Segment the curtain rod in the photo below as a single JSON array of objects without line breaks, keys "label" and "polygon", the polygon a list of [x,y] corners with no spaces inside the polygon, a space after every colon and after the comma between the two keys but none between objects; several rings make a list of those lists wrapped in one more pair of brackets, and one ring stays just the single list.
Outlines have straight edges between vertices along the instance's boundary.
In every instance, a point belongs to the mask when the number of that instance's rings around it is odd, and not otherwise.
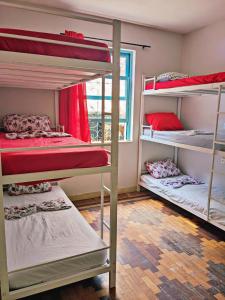
[{"label": "curtain rod", "polygon": [[[145,48],[151,48],[151,46],[149,45],[141,44],[126,42],[122,42],[121,40],[121,44],[133,46],[137,47],[141,47],[144,51]],[[112,42],[112,40],[110,39],[97,38],[88,36],[85,36],[85,38],[94,40],[98,40],[108,42]],[[60,33],[61,35],[65,35],[64,33]]]},{"label": "curtain rod", "polygon": [[[134,43],[126,42],[122,42],[121,40],[121,44],[128,45],[130,45],[138,47],[142,47],[142,49],[149,48],[151,48],[151,46],[149,45]],[[97,38],[85,36],[85,38],[91,39],[94,40],[99,40],[108,42],[112,42],[112,40],[110,39]]]}]

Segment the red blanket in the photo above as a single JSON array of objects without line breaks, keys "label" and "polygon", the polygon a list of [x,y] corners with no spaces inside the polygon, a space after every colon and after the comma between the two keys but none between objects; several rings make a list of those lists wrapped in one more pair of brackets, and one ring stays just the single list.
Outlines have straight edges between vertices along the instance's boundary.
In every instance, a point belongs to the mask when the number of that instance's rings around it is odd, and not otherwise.
[{"label": "red blanket", "polygon": [[[211,74],[207,75],[195,76],[187,78],[180,79],[164,82],[157,82],[156,85],[156,89],[165,89],[177,87],[187,86],[196,85],[207,84],[212,83],[225,82],[225,72],[221,72],[219,73]],[[146,90],[154,89],[153,88],[153,82],[150,82],[146,84]]]},{"label": "red blanket", "polygon": [[93,42],[88,40],[82,39],[76,39],[68,36],[56,34],[37,32],[25,30],[14,29],[4,28],[0,28],[0,33],[4,33],[20,35],[30,37],[35,37],[45,39],[49,39],[59,41],[63,41],[71,43],[74,43],[74,46],[59,45],[55,44],[33,41],[16,39],[17,38],[0,37],[0,50],[28,53],[44,55],[63,57],[80,59],[106,62],[110,62],[110,51],[104,51],[96,49],[90,49],[86,48],[74,47],[76,44],[80,44],[96,46],[105,48],[109,47],[106,44],[97,42]]},{"label": "red blanket", "polygon": [[[108,158],[107,151],[99,147],[82,147],[84,148],[67,149],[39,150],[23,152],[10,152],[2,154],[2,167],[3,175],[18,174],[46,171],[79,168],[87,168],[104,166],[108,164]],[[0,148],[36,147],[41,146],[60,146],[81,144],[82,142],[72,137],[48,138],[38,138],[9,140],[5,138],[5,134],[0,133]]]}]

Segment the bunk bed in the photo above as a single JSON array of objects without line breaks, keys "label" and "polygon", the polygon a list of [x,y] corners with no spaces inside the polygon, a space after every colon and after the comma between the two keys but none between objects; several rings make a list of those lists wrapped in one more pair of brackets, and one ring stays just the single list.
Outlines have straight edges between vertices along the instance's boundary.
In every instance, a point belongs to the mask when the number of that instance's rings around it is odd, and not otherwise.
[{"label": "bunk bed", "polygon": [[[225,94],[225,72],[220,73],[177,79],[164,82],[157,82],[156,76],[143,76],[143,89],[141,99],[140,122],[139,149],[138,176],[138,188],[143,187],[149,190],[167,200],[177,205],[223,230],[225,230],[225,191],[223,187],[215,185],[215,175],[224,176],[225,174],[224,169],[217,171],[218,161],[224,160],[225,154],[225,136],[223,130],[219,128],[219,122],[220,118],[224,113],[221,109],[221,99],[223,94]],[[178,149],[184,149],[198,152],[208,154],[211,160],[211,166],[209,182],[199,185],[186,185],[176,189],[163,185],[161,180],[157,179],[146,173],[142,159],[143,143],[153,143],[171,146],[174,148],[174,160],[177,165],[178,161]],[[153,130],[152,126],[148,124],[144,124],[144,101],[150,101],[152,98],[148,96],[161,97],[166,101],[167,97],[171,97],[176,100],[177,114],[179,119],[181,116],[182,99],[187,97],[200,96],[205,95],[216,96],[217,100],[216,105],[217,109],[216,118],[216,123],[214,132],[194,129],[190,130],[169,130],[165,131],[157,130]],[[177,177],[172,178],[179,178],[182,174]]]},{"label": "bunk bed", "polygon": [[[19,8],[93,22],[112,26],[113,38],[112,46],[113,52],[113,62],[110,62],[109,49],[105,44],[70,38],[65,36],[8,29],[0,29],[0,86],[55,90],[55,105],[58,105],[58,91],[76,84],[101,77],[102,81],[102,117],[103,131],[101,143],[84,143],[71,137],[27,139],[21,140],[7,140],[2,133],[0,139],[0,264],[1,300],[17,299],[105,273],[110,274],[109,288],[115,287],[116,281],[116,248],[117,214],[118,139],[120,55],[120,21],[83,15],[60,10],[53,10],[38,6],[23,5],[9,1],[1,1],[1,5],[15,6]],[[8,196],[3,191],[3,187],[8,184],[36,182],[42,180],[53,180],[87,174],[100,174],[101,183],[100,238],[81,216],[61,189],[57,186],[50,192],[40,195]],[[32,200],[36,203],[44,200],[43,196],[51,198],[58,197],[64,200],[71,209],[54,212],[39,213],[14,221],[5,220],[4,206],[14,203],[18,205],[26,203]],[[104,122],[106,114],[104,108],[105,94],[104,79],[107,74],[112,74],[112,112],[111,143],[106,143],[104,139]],[[110,194],[110,221],[108,225],[104,219],[104,195],[106,191]],[[109,231],[109,246],[103,240],[104,225]],[[110,188],[104,185],[104,173],[110,173]],[[31,244],[32,237],[36,243],[32,248]],[[28,229],[30,236],[25,235]],[[107,160],[110,152],[110,162]],[[52,234],[52,239],[47,238]],[[48,228],[43,224],[49,224]]]}]

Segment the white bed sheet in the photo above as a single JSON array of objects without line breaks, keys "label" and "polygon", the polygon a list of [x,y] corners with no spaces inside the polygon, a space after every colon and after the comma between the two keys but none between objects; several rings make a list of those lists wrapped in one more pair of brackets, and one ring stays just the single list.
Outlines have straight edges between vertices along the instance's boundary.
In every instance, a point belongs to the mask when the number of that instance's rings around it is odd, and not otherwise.
[{"label": "white bed sheet", "polygon": [[213,133],[207,132],[209,131],[188,130],[183,130],[185,131],[153,131],[153,138],[155,138],[167,140],[174,142],[185,144],[202,147],[207,148],[212,148],[213,144]]},{"label": "white bed sheet", "polygon": [[[47,265],[39,266],[29,269],[12,273],[9,276],[11,290],[20,288],[62,277],[64,275],[69,275],[106,264],[107,254],[106,245],[73,205],[70,209],[66,210],[46,212],[41,212],[16,220],[5,220],[6,230],[7,260],[9,273],[10,272],[23,268],[29,268],[36,265],[51,262]],[[4,205],[21,205],[31,203],[36,203],[61,197],[65,199],[68,204],[72,204],[61,188],[56,185],[51,192],[40,194],[13,196],[9,196],[6,192],[4,195]],[[98,249],[101,251],[75,258],[69,258],[69,257]],[[53,260],[68,258],[68,260],[55,262]]]},{"label": "white bed sheet", "polygon": [[[162,193],[169,197],[172,200],[180,204],[185,205],[198,212],[202,214],[206,215],[207,211],[208,184],[194,185],[186,185],[180,188],[174,189],[170,187],[162,185],[160,182],[161,179],[156,179],[149,175],[141,175],[141,182],[147,185],[148,188],[156,193]],[[210,203],[210,215],[211,219],[215,221],[224,226],[225,226],[225,190],[221,188],[213,187],[212,194],[213,198]],[[173,178],[178,178],[183,175],[181,175]]]}]

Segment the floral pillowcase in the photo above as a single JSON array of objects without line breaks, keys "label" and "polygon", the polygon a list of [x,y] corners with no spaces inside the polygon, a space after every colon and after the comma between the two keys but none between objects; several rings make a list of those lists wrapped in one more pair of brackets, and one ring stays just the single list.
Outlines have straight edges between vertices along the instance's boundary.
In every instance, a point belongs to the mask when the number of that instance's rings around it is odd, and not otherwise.
[{"label": "floral pillowcase", "polygon": [[173,163],[171,159],[164,159],[166,160],[162,160],[154,162],[147,162],[145,163],[146,167],[146,169],[151,176],[157,179],[162,178],[168,177],[177,176],[181,174],[181,171],[176,167],[175,163]]},{"label": "floral pillowcase", "polygon": [[10,115],[6,115],[3,119],[3,123],[4,129],[7,132],[17,132],[34,131],[38,130],[47,131],[51,131],[50,123],[50,119],[48,116],[44,115],[40,116],[38,115],[8,114]]}]

